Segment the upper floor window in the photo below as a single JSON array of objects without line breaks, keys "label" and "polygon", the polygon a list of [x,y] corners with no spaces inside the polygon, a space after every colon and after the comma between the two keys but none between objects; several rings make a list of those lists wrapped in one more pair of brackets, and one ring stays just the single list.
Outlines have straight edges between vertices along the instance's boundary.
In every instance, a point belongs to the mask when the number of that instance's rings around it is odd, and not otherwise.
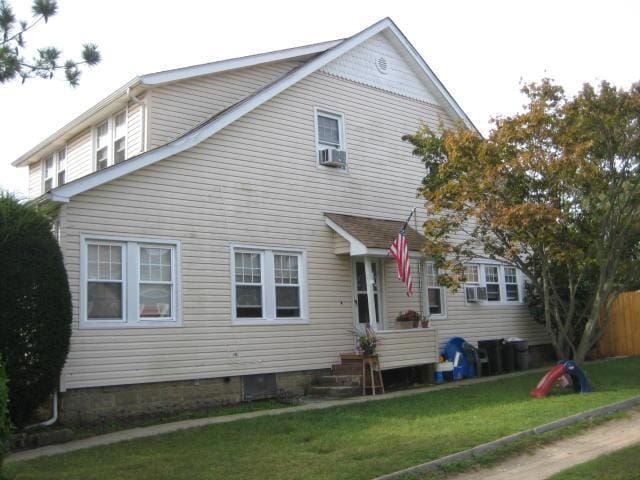
[{"label": "upper floor window", "polygon": [[96,170],[100,170],[112,165],[120,163],[126,159],[126,111],[122,111],[96,126],[95,133],[95,154]]},{"label": "upper floor window", "polygon": [[66,179],[66,147],[43,159],[42,164],[43,189],[44,193],[64,184]]},{"label": "upper floor window", "polygon": [[342,115],[321,110],[316,110],[316,147],[319,164],[330,167],[346,168],[346,148],[344,134],[344,124]]},{"label": "upper floor window", "polygon": [[305,298],[304,265],[302,252],[267,248],[257,248],[233,247],[232,252],[232,278],[233,316],[236,321],[263,323],[271,321],[305,321]]},{"label": "upper floor window", "polygon": [[485,280],[487,291],[487,301],[500,301],[501,299],[500,291],[499,270],[499,266],[489,265],[485,265]]}]

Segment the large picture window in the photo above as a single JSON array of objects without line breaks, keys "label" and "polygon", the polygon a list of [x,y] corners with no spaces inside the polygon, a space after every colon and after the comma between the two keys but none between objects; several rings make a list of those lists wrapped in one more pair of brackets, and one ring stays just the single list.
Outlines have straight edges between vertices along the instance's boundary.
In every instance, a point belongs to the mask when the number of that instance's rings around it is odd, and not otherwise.
[{"label": "large picture window", "polygon": [[178,244],[161,242],[83,238],[82,248],[81,289],[82,306],[81,325],[97,327],[108,326],[142,326],[176,324],[178,320],[177,268],[178,260]]},{"label": "large picture window", "polygon": [[266,248],[233,247],[232,252],[233,267],[232,271],[233,307],[234,321],[241,323],[252,323],[305,321],[305,289],[303,252]]}]

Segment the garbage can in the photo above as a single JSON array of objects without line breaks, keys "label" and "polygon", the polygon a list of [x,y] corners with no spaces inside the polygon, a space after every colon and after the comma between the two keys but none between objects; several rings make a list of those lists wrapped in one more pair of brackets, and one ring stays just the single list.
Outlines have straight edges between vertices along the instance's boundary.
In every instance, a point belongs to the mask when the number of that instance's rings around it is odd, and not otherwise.
[{"label": "garbage can", "polygon": [[505,341],[502,345],[502,364],[504,372],[513,372],[515,368],[515,345],[509,341]]},{"label": "garbage can", "polygon": [[528,341],[524,340],[520,340],[509,342],[514,346],[515,352],[515,368],[518,370],[525,370],[529,368],[529,360]]},{"label": "garbage can", "polygon": [[498,374],[503,372],[502,360],[501,347],[504,339],[493,339],[491,340],[484,340],[478,342],[478,348],[486,351],[488,356],[489,364],[489,370],[490,374]]}]

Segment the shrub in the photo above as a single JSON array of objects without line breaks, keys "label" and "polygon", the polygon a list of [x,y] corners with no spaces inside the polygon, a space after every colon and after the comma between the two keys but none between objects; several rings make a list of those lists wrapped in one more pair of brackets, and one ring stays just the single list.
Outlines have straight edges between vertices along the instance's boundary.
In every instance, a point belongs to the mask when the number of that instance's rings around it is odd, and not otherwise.
[{"label": "shrub", "polygon": [[57,386],[60,373],[68,352],[71,329],[71,301],[68,283],[61,252],[53,233],[53,224],[50,216],[45,213],[41,207],[18,202],[16,198],[6,193],[0,193],[0,324],[0,355],[4,360],[8,381],[10,386],[9,395],[11,420],[17,426],[22,426],[29,421],[35,409],[43,403]]},{"label": "shrub", "polygon": [[7,450],[6,449],[9,437],[9,427],[8,402],[8,397],[6,377],[5,369],[0,358],[0,479],[4,478],[2,472],[2,468],[3,460]]}]

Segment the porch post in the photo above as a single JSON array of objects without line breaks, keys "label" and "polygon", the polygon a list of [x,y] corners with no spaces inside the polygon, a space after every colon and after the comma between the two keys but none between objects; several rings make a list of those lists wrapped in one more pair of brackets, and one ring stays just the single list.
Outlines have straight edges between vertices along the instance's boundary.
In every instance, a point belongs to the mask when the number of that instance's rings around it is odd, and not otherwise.
[{"label": "porch post", "polygon": [[364,257],[365,275],[367,290],[368,305],[369,317],[369,323],[371,328],[375,330],[377,329],[377,320],[376,316],[374,282],[374,277],[373,273],[371,257]]}]

